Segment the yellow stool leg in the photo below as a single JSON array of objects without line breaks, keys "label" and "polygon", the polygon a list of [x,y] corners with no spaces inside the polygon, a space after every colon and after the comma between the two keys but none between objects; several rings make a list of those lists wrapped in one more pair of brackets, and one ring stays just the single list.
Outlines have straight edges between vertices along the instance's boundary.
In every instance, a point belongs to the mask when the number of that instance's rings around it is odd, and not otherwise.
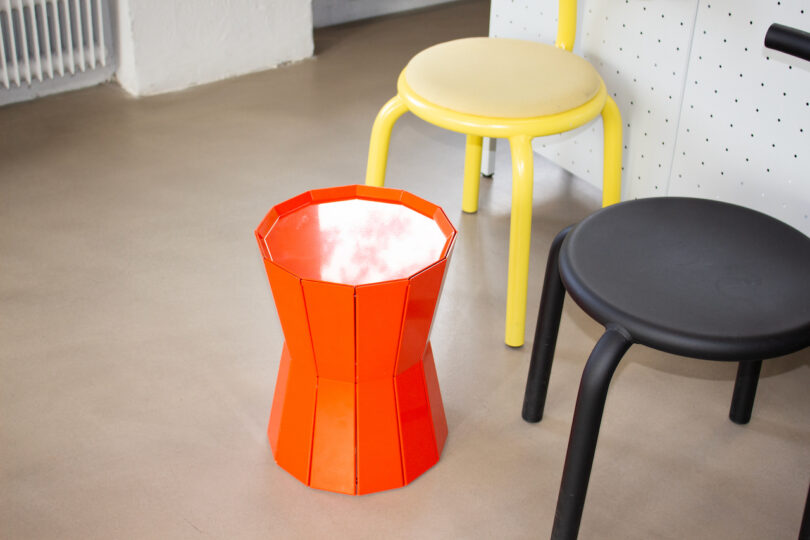
[{"label": "yellow stool leg", "polygon": [[479,192],[483,137],[474,135],[467,135],[466,142],[463,193],[462,210],[466,213],[476,213],[478,206]]},{"label": "yellow stool leg", "polygon": [[614,100],[608,96],[601,114],[603,120],[604,138],[603,189],[603,207],[619,202],[621,198],[622,141],[622,122],[620,112]]},{"label": "yellow stool leg", "polygon": [[522,346],[524,342],[529,267],[532,218],[533,184],[533,154],[530,137],[526,136],[510,137],[513,174],[512,206],[511,215],[506,316],[506,330],[505,341],[507,345],[514,347]]},{"label": "yellow stool leg", "polygon": [[395,96],[385,104],[379,112],[373,124],[369,148],[368,160],[365,184],[375,186],[384,186],[386,167],[391,134],[395,122],[408,110],[400,96]]}]

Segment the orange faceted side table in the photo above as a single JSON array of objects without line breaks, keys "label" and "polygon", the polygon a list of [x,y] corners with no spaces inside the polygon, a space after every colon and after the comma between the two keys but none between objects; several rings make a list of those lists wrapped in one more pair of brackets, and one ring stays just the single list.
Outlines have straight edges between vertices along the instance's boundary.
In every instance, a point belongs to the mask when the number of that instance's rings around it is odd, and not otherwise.
[{"label": "orange faceted side table", "polygon": [[277,463],[302,482],[315,488],[350,494],[362,494],[405,486],[437,462],[448,432],[429,337],[431,325],[456,231],[440,208],[404,191],[370,186],[347,186],[309,191],[273,207],[255,231],[272,290],[285,339],[268,428],[269,441]]}]

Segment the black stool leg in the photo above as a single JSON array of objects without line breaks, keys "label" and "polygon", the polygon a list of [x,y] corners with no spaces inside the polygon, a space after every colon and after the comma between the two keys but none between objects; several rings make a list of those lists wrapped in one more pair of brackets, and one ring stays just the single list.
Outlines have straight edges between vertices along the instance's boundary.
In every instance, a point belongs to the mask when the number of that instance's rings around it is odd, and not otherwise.
[{"label": "black stool leg", "polygon": [[739,363],[732,399],[729,416],[732,421],[738,424],[744,424],[748,423],[751,417],[762,361],[758,360],[756,361],[747,361]]},{"label": "black stool leg", "polygon": [[572,540],[577,538],[607,393],[611,378],[619,362],[632,343],[629,335],[619,329],[608,328],[596,345],[589,358],[583,372],[575,409],[551,538],[555,540]]},{"label": "black stool leg", "polygon": [[542,419],[558,333],[565,292],[560,276],[558,263],[560,248],[571,227],[568,227],[559,233],[552,242],[548,257],[539,311],[522,411],[522,418],[528,422],[538,422]]},{"label": "black stool leg", "polygon": [[809,488],[805,506],[800,530],[798,540],[810,540],[810,490]]}]

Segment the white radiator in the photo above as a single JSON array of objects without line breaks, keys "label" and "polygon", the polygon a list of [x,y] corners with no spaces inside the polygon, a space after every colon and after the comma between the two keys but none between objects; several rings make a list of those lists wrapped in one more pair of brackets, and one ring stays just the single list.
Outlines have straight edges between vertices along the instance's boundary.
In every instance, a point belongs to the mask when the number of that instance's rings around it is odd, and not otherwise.
[{"label": "white radiator", "polygon": [[[58,91],[96,84],[112,75],[110,48],[111,40],[106,0],[0,0],[0,103],[16,101]],[[87,77],[83,75],[92,72],[99,72],[96,76]]]}]

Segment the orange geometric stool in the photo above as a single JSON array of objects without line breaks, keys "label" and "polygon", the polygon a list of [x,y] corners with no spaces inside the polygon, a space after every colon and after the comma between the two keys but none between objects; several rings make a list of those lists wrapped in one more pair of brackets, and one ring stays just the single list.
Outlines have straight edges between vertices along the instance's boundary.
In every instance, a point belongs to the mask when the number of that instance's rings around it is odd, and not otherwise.
[{"label": "orange geometric stool", "polygon": [[364,186],[347,186],[309,191],[273,207],[255,231],[272,290],[285,339],[267,433],[277,464],[310,487],[350,494],[362,494],[405,486],[438,461],[448,432],[429,338],[430,328],[456,232],[441,208],[401,190]]}]

